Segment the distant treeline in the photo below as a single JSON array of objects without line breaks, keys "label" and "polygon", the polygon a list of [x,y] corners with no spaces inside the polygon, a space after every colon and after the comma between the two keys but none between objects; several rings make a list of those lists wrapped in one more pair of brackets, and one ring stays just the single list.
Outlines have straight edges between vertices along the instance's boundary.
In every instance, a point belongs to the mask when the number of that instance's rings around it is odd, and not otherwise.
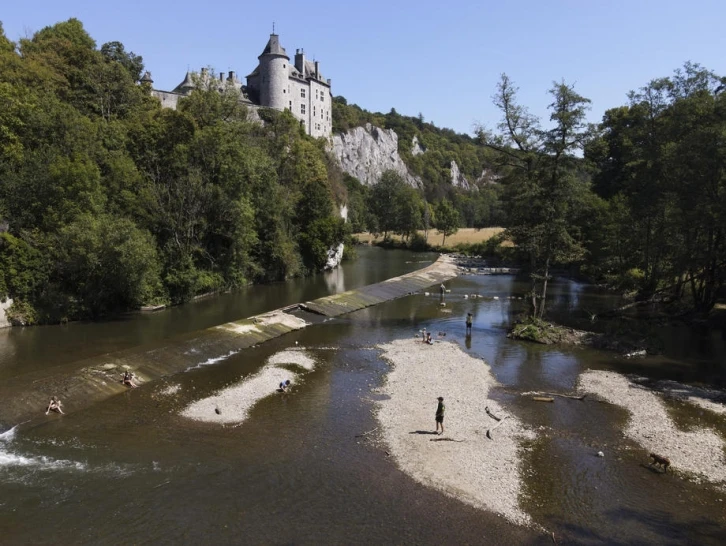
[{"label": "distant treeline", "polygon": [[15,322],[27,324],[97,317],[149,304],[187,301],[197,294],[239,286],[250,282],[280,280],[323,268],[330,248],[344,240],[345,227],[334,205],[346,194],[337,170],[329,168],[324,143],[307,137],[291,114],[263,110],[264,126],[249,121],[234,89],[221,93],[201,87],[180,102],[178,111],[164,109],[140,82],[143,60],[116,41],[97,46],[78,20],[72,19],[43,29],[16,44],[8,40],[0,27],[0,297],[9,296],[15,301],[9,315]]},{"label": "distant treeline", "polygon": [[[370,113],[338,96],[334,102],[334,131],[369,123],[395,130],[399,136],[399,153],[425,184],[421,191],[411,190],[391,172],[372,188],[361,187],[354,179],[346,178],[354,230],[411,235],[416,245],[415,230],[434,226],[444,230],[499,225],[507,228],[502,237],[515,243],[515,256],[529,270],[532,283],[530,298],[532,315],[540,317],[545,313],[544,302],[552,268],[564,266],[621,291],[631,291],[638,299],[675,301],[697,313],[708,313],[724,294],[726,270],[726,79],[694,63],[687,63],[670,77],[656,79],[628,95],[626,105],[608,110],[598,127],[585,122],[590,101],[564,82],[555,82],[550,90],[551,99],[549,123],[543,123],[517,101],[517,87],[503,74],[494,99],[503,116],[494,130],[480,129],[474,138],[425,123],[423,118],[401,116],[393,109],[388,114]],[[449,167],[452,158],[471,181],[487,168],[495,176],[470,193],[451,186]],[[426,152],[413,156],[410,143],[416,135]],[[470,250],[477,252],[497,252],[496,244],[489,243]]]}]

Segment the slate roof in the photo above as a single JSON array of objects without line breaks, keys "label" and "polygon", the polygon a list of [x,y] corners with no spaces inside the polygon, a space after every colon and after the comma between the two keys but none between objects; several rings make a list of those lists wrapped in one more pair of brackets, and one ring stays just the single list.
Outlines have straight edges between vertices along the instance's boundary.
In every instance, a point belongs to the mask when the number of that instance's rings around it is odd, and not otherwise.
[{"label": "slate roof", "polygon": [[284,48],[280,45],[279,38],[278,34],[271,34],[268,42],[265,48],[260,56],[269,54],[276,55],[281,55],[289,58]]}]

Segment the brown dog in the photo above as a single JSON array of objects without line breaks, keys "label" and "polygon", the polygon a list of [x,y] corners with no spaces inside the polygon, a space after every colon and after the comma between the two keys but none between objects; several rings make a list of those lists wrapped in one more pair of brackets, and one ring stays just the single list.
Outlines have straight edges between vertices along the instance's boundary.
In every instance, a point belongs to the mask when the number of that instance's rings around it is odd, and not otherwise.
[{"label": "brown dog", "polygon": [[654,460],[649,464],[654,465],[660,465],[663,469],[664,474],[670,465],[670,462],[668,458],[660,456],[654,453],[650,453],[649,457]]}]

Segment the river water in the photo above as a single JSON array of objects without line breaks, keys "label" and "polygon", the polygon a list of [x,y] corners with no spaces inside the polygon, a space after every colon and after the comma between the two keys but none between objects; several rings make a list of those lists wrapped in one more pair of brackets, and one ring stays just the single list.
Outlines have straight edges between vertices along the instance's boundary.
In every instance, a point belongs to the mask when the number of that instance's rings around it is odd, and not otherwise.
[{"label": "river water", "polygon": [[[669,333],[664,355],[634,360],[595,350],[544,347],[506,339],[506,327],[520,310],[526,285],[509,276],[461,277],[451,282],[444,312],[437,297],[418,294],[330,320],[238,353],[221,362],[140,387],[68,416],[51,416],[41,427],[0,429],[0,544],[37,544],[317,544],[400,543],[413,544],[553,544],[542,530],[519,528],[413,481],[401,472],[370,436],[355,436],[375,429],[375,389],[384,379],[387,368],[374,347],[381,342],[413,336],[426,326],[488,362],[501,386],[494,393],[533,430],[551,430],[527,447],[521,504],[544,530],[555,532],[559,544],[726,544],[726,491],[647,469],[647,454],[621,435],[627,414],[616,407],[591,401],[558,400],[558,404],[535,404],[517,393],[535,390],[569,392],[585,369],[606,369],[678,380],[724,382],[724,339],[710,333]],[[110,322],[0,331],[0,378],[16,377],[107,352],[155,341],[389,278],[427,265],[436,255],[361,248],[359,259],[330,274],[289,283],[256,287],[148,315],[132,315]],[[318,363],[289,396],[262,399],[242,425],[222,427],[192,422],[179,416],[180,409],[259,370],[270,356],[295,344],[308,350]],[[615,298],[578,283],[564,280],[552,283],[552,307],[557,313],[582,314],[613,306]],[[678,423],[685,428],[705,422],[726,436],[723,420],[706,420],[701,411],[680,414]],[[469,310],[475,318],[472,338],[464,339],[464,317]],[[486,297],[473,300],[462,297],[473,292]]]}]

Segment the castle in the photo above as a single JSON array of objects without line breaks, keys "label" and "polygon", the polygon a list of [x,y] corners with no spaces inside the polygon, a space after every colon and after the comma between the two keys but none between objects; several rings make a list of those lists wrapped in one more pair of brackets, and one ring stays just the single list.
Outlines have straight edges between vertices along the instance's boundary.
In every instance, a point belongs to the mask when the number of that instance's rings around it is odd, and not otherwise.
[{"label": "castle", "polygon": [[234,71],[229,71],[227,77],[221,72],[218,79],[204,67],[198,74],[188,72],[182,82],[171,91],[153,90],[153,81],[149,72],[145,73],[140,82],[150,85],[152,89],[151,93],[161,101],[161,106],[176,109],[179,98],[190,95],[196,85],[216,86],[217,90],[222,90],[227,86],[232,86],[240,92],[240,101],[252,109],[264,107],[280,110],[289,110],[303,125],[307,134],[316,137],[330,137],[332,133],[332,104],[331,79],[324,79],[320,71],[319,62],[306,60],[303,49],[296,50],[293,64],[279,40],[279,36],[273,32],[258,60],[259,64],[246,78],[246,86],[239,80]]}]

